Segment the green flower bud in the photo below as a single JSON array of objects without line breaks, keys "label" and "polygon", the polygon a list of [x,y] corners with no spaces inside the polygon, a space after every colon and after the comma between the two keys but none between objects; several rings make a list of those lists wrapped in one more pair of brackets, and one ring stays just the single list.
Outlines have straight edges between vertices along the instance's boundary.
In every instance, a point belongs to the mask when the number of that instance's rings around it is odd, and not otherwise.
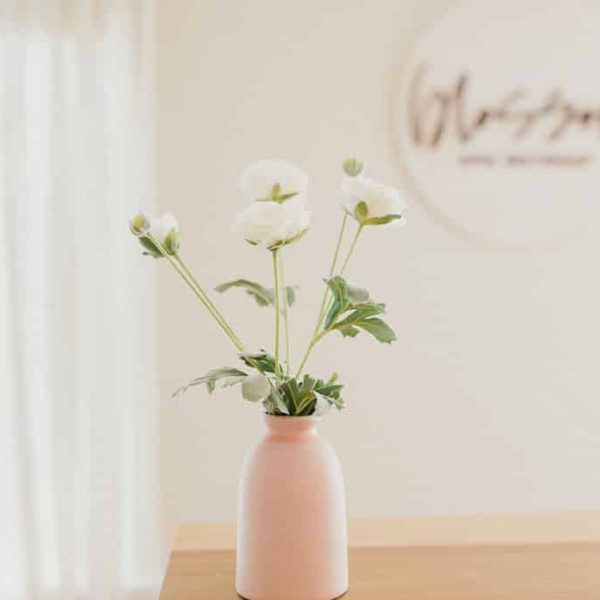
[{"label": "green flower bud", "polygon": [[346,159],[343,163],[343,169],[345,173],[349,176],[354,177],[359,175],[363,171],[364,167],[364,163],[358,159],[351,157]]},{"label": "green flower bud", "polygon": [[130,230],[132,234],[138,237],[146,235],[148,233],[150,226],[150,221],[148,217],[142,213],[138,213],[130,220],[129,224]]},{"label": "green flower bud", "polygon": [[180,237],[179,232],[177,228],[172,228],[167,234],[162,242],[163,247],[169,255],[175,255],[179,251],[180,245]]}]

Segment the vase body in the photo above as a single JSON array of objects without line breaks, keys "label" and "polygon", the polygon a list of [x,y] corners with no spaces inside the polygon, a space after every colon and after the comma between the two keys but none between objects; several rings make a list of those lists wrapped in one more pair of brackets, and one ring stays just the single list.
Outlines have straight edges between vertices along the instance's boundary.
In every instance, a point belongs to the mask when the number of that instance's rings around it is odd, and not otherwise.
[{"label": "vase body", "polygon": [[236,589],[239,595],[249,600],[331,600],[343,594],[348,587],[347,531],[344,484],[340,464],[330,444],[321,438],[316,431],[319,417],[283,417],[266,415],[267,434],[246,457],[239,484],[237,546]]}]

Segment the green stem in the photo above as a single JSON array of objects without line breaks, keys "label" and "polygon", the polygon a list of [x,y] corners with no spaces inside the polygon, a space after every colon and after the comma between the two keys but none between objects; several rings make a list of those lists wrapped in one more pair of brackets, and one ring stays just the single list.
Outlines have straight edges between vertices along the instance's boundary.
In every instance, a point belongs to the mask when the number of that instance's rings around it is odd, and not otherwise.
[{"label": "green stem", "polygon": [[338,259],[345,230],[346,225],[347,223],[348,215],[345,211],[344,214],[339,234],[330,269],[329,275],[330,279],[334,274]]},{"label": "green stem", "polygon": [[148,234],[147,236],[167,259],[192,290],[197,297],[216,321],[236,347],[239,352],[244,353],[244,346],[235,333],[199,284],[191,274],[179,256],[169,254],[161,243],[152,236]]},{"label": "green stem", "polygon": [[[329,289],[326,285],[319,311],[316,325],[296,375],[297,379],[302,372],[303,369],[314,346],[318,340],[316,339],[326,314],[325,310],[328,298]],[[344,214],[341,225],[329,272],[329,279],[333,276],[336,268],[348,218],[348,215],[345,211]]]},{"label": "green stem", "polygon": [[192,282],[204,295],[205,301],[209,305],[211,312],[215,317],[230,334],[232,338],[236,341],[236,347],[241,351],[243,351],[243,345],[231,326],[212,301],[205,290],[200,285],[180,256],[176,255],[176,259],[177,261],[186,273]]},{"label": "green stem", "polygon": [[364,225],[360,224],[358,227],[348,252],[341,269],[340,275],[343,275],[349,263],[351,257],[356,247],[358,240],[363,229]]},{"label": "green stem", "polygon": [[283,250],[279,261],[281,286],[283,298],[283,309],[284,329],[285,351],[285,357],[286,367],[285,372],[287,378],[289,376],[290,368],[290,339],[289,335],[288,294],[285,282],[284,269],[284,263]]},{"label": "green stem", "polygon": [[278,250],[272,250],[273,269],[274,279],[274,293],[275,315],[275,348],[274,352],[275,356],[275,367],[277,380],[281,378],[279,358],[280,321],[280,296],[278,266]]}]

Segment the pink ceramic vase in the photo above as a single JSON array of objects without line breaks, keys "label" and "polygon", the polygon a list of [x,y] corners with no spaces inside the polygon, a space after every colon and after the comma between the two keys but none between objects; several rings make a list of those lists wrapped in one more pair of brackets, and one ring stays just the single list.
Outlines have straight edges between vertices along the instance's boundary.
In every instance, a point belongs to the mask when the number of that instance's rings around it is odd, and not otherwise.
[{"label": "pink ceramic vase", "polygon": [[248,455],[243,468],[239,487],[236,589],[239,595],[249,600],[331,600],[345,593],[348,587],[347,532],[344,485],[340,464],[331,446],[316,433],[319,417],[287,417],[266,415],[265,419],[267,427],[266,435]]}]

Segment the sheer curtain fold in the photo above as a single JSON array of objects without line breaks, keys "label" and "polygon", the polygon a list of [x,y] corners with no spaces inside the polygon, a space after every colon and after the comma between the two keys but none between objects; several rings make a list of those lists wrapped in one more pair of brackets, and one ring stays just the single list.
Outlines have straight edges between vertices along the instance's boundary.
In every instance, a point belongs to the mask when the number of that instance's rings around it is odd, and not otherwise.
[{"label": "sheer curtain fold", "polygon": [[154,18],[152,2],[72,0],[19,1],[0,8],[0,460],[3,484],[0,502],[0,600],[155,598],[159,569],[157,395],[154,365],[154,299],[151,271],[145,268],[127,229],[129,215],[139,209],[151,210],[152,180]]}]

